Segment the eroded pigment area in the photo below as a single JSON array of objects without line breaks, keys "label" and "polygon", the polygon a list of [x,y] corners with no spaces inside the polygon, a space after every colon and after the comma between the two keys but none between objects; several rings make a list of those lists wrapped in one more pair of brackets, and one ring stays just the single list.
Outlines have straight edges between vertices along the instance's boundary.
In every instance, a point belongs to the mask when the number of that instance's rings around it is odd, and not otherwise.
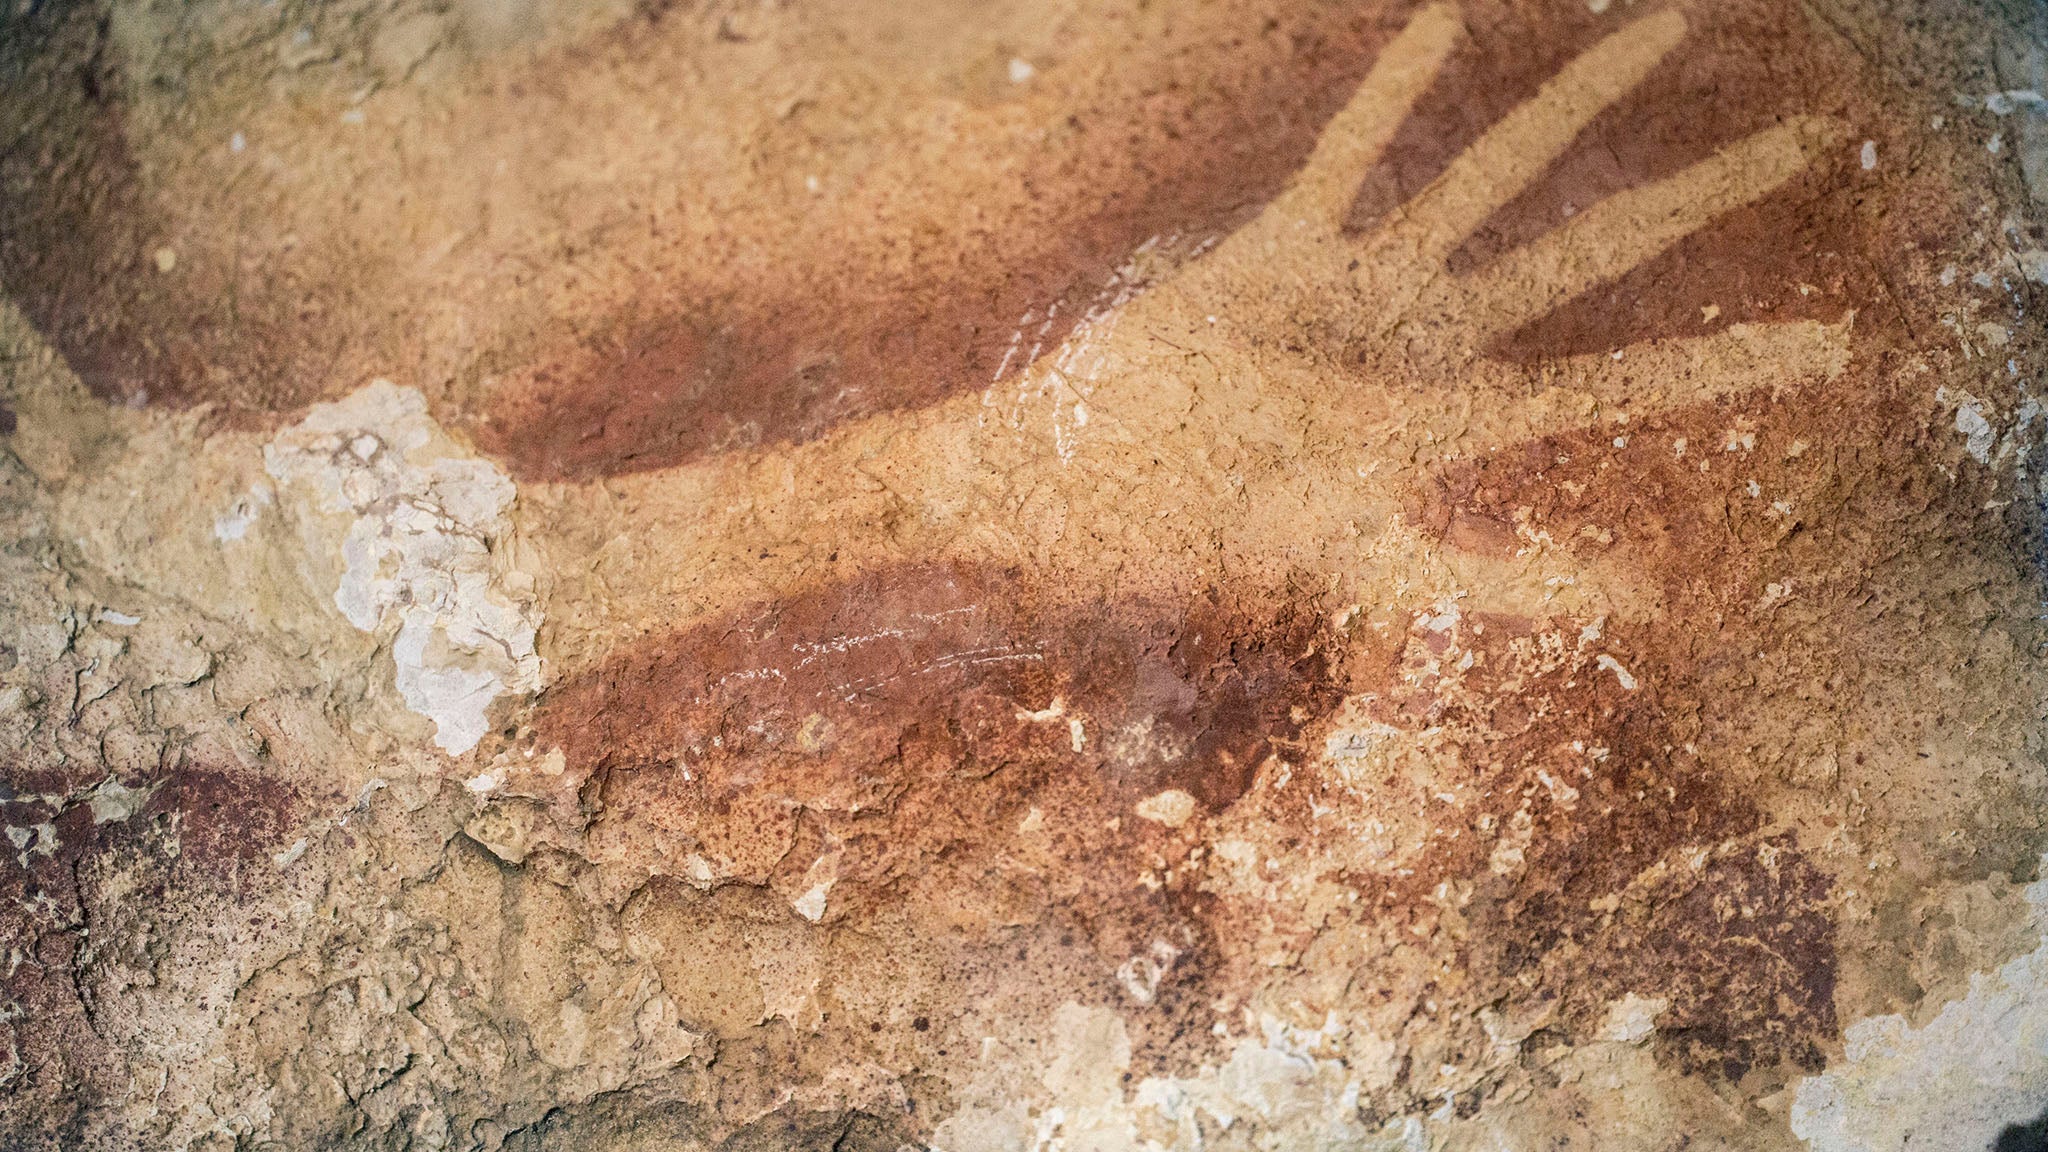
[{"label": "eroded pigment area", "polygon": [[0,740],[5,740],[0,1135],[20,1148],[1325,1149],[2008,1147],[2048,1108],[2043,1056],[2039,322],[2048,121],[2037,13],[1966,7],[1488,3],[655,4],[612,8],[473,1],[445,6],[30,4],[0,14],[0,383]]}]

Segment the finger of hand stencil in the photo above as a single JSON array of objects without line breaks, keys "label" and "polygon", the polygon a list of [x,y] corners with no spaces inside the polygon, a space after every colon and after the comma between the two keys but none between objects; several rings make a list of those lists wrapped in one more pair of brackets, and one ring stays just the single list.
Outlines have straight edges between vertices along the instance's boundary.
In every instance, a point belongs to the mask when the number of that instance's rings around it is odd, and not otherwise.
[{"label": "finger of hand stencil", "polygon": [[1751,136],[1669,178],[1616,194],[1574,217],[1569,223],[1504,257],[1472,279],[1469,298],[1480,311],[1474,322],[1486,333],[1508,331],[1540,316],[1580,293],[1632,270],[1725,212],[1757,200],[1798,174],[1831,134],[1825,121],[1796,119]]},{"label": "finger of hand stencil", "polygon": [[1302,222],[1329,232],[1337,230],[1357,193],[1358,186],[1423,91],[1430,86],[1462,32],[1462,24],[1451,6],[1437,3],[1421,10],[1382,52],[1345,107],[1327,123],[1309,160],[1288,188],[1268,206],[1265,215],[1271,226],[1293,227]]},{"label": "finger of hand stencil", "polygon": [[1471,386],[1482,397],[1460,431],[1482,443],[1498,444],[1573,431],[1625,413],[1638,419],[1769,386],[1774,389],[1815,386],[1837,377],[1849,362],[1848,325],[1806,321],[1734,325],[1708,336],[1647,341],[1628,346],[1621,354],[1595,353],[1548,362],[1536,369],[1489,361],[1472,373]]},{"label": "finger of hand stencil", "polygon": [[1532,183],[1596,115],[1628,93],[1682,39],[1686,29],[1684,17],[1676,11],[1647,16],[1612,34],[1574,60],[1530,99],[1501,119],[1397,214],[1398,222],[1367,242],[1375,249],[1389,243],[1394,258],[1431,267],[1442,260],[1489,216]]}]

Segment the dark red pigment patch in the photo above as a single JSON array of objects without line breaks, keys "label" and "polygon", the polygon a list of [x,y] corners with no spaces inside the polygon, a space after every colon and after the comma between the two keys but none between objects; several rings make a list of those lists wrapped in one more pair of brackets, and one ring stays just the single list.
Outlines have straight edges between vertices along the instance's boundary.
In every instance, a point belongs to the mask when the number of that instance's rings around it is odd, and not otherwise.
[{"label": "dark red pigment patch", "polygon": [[1022,774],[1004,783],[1020,801],[1039,789],[1085,796],[1116,809],[1167,788],[1185,790],[1214,812],[1241,795],[1274,742],[1291,739],[1301,724],[1294,709],[1324,710],[1334,699],[1312,612],[1288,610],[1249,619],[1215,595],[1183,605],[1128,604],[1069,608],[1041,601],[1015,576],[960,568],[920,567],[873,573],[634,649],[600,670],[549,692],[538,729],[544,739],[560,743],[571,762],[611,771],[608,789],[657,776],[689,797],[685,810],[719,811],[745,792],[766,791],[788,804],[827,812],[885,808],[926,782]]},{"label": "dark red pigment patch", "polygon": [[1762,838],[1753,834],[1710,850],[1700,844],[1698,868],[1683,860],[1666,874],[1627,893],[1620,909],[1589,934],[1577,974],[1554,970],[1555,981],[1584,980],[1613,997],[1642,986],[1652,969],[1663,974],[1660,990],[1673,1004],[1658,1020],[1660,1054],[1688,1071],[1706,1071],[1737,1081],[1753,1067],[1784,1061],[1811,1073],[1825,1066],[1824,1047],[1837,1033],[1834,999],[1837,970],[1830,880],[1797,850],[1791,834]]},{"label": "dark red pigment patch", "polygon": [[[1412,876],[1353,875],[1368,921],[1431,920],[1432,894],[1445,881],[1471,886],[1458,960],[1475,995],[1558,1002],[1573,1032],[1590,1034],[1607,1002],[1628,992],[1671,997],[1672,1058],[1733,1075],[1752,1065],[1810,1061],[1833,1026],[1834,953],[1825,882],[1787,840],[1760,841],[1761,814],[1684,746],[1699,731],[1684,663],[1617,639],[1604,645],[1646,683],[1631,693],[1587,651],[1545,663],[1527,655],[1540,630],[1526,619],[1475,616],[1477,664],[1450,693],[1419,673],[1447,642],[1419,631],[1404,653],[1332,661],[1316,614],[1305,608],[1253,611],[1207,596],[1190,605],[1055,605],[1008,573],[922,568],[876,573],[651,643],[550,694],[535,727],[577,764],[595,765],[592,847],[685,874],[691,852],[794,893],[829,843],[845,849],[830,915],[851,924],[904,913],[977,940],[986,930],[956,910],[985,902],[1021,923],[1074,917],[1111,966],[1159,938],[1187,944],[1171,980],[1236,987],[1248,911],[1200,895],[1186,853],[1198,841],[1133,817],[1135,802],[1168,786],[1199,796],[1205,813],[1248,802],[1308,840],[1318,835],[1309,787],[1248,789],[1274,752],[1297,761],[1346,692],[1374,693],[1378,719],[1405,729],[1440,728],[1455,735],[1438,784],[1482,799],[1435,825]],[[1053,847],[1022,888],[1002,862],[1028,856],[1024,819],[1035,807]],[[1505,876],[1490,868],[1492,849],[1527,801],[1524,862]],[[1705,866],[1660,877],[1654,866],[1698,857]],[[1755,949],[1758,939],[1794,950],[1789,965]],[[1149,867],[1168,879],[1151,892],[1131,881]],[[1087,733],[1083,751],[1072,750],[1070,719]],[[1565,803],[1544,774],[1579,794]]]},{"label": "dark red pigment patch", "polygon": [[[583,476],[670,464],[714,452],[811,438],[848,419],[929,404],[1000,375],[1015,335],[1053,347],[1118,260],[1150,235],[1226,232],[1281,186],[1312,148],[1314,132],[1356,84],[1385,30],[1300,33],[1284,81],[1257,77],[1232,99],[1175,110],[1172,118],[1104,134],[1139,157],[1115,179],[1105,167],[1091,177],[1124,191],[1104,205],[1042,222],[1059,240],[1025,236],[961,237],[961,247],[900,281],[798,255],[789,281],[732,286],[675,314],[637,322],[535,368],[483,433],[493,450],[530,475]],[[1669,175],[1786,116],[1842,113],[1848,75],[1794,9],[1756,3],[1689,12],[1690,35],[1635,91],[1599,117],[1541,180],[1491,218],[1451,259],[1454,270],[1470,271],[1550,230],[1607,195]],[[1852,196],[1820,193],[1854,186],[1852,171],[1837,157],[1752,208],[1735,211],[1654,261],[1504,340],[1500,352],[1525,359],[1604,349],[1652,336],[1695,335],[1735,321],[1840,315],[1845,291],[1872,296],[1879,277],[1857,258]],[[1584,49],[1642,12],[1596,16],[1582,7],[1491,3],[1465,12],[1470,35],[1361,189],[1352,220],[1365,226],[1420,191],[1450,160]],[[1031,182],[1036,189],[1089,180],[1100,141],[1087,142],[1068,170]],[[1713,326],[1701,320],[1705,304],[1721,309]]]},{"label": "dark red pigment patch", "polygon": [[[1027,313],[1033,337],[1056,343],[1105,288],[1110,273],[1147,239],[1228,231],[1279,189],[1409,10],[1291,1],[1279,7],[1178,21],[1149,32],[1157,46],[1115,69],[1077,73],[1030,157],[992,157],[978,140],[932,160],[948,181],[970,168],[969,210],[944,194],[911,205],[871,196],[841,232],[821,235],[805,204],[790,204],[768,237],[727,237],[674,263],[694,269],[684,281],[597,286],[602,297],[632,302],[590,320],[477,334],[480,360],[454,366],[502,380],[476,433],[522,477],[592,476],[649,468],[747,445],[807,439],[846,419],[920,405],[989,381]],[[164,177],[202,183],[202,197],[152,184],[128,138],[121,92],[134,81],[95,5],[47,4],[0,16],[0,95],[20,116],[0,160],[0,282],[97,395],[120,401],[218,405],[224,418],[265,423],[403,363],[423,362],[413,318],[433,310],[402,269],[385,266],[354,233],[388,223],[355,215],[284,245],[263,230],[262,185],[193,152]],[[561,77],[606,72],[612,55],[703,49],[664,21],[631,20],[613,35],[543,55],[534,81],[483,97],[519,101],[539,118],[568,116]],[[573,260],[538,275],[579,297]],[[220,76],[183,76],[195,95],[210,95]],[[175,269],[159,272],[151,255],[161,246],[177,252]],[[731,249],[765,248],[761,261],[733,262]]]},{"label": "dark red pigment patch", "polygon": [[99,1105],[91,1072],[114,1058],[132,1038],[102,1026],[103,1003],[119,1006],[127,986],[154,983],[163,939],[206,929],[207,918],[223,906],[262,899],[276,880],[275,866],[267,857],[297,820],[306,800],[288,783],[248,772],[185,767],[127,784],[150,795],[126,818],[97,820],[89,795],[100,781],[29,772],[42,787],[71,798],[56,805],[0,781],[0,825],[29,831],[0,843],[0,952],[0,992],[24,1011],[0,1024],[0,1090],[10,1107],[0,1108],[0,1143],[18,1139],[22,1146],[71,1146],[66,1126]]},{"label": "dark red pigment patch", "polygon": [[[990,977],[1029,969],[1087,995],[1122,997],[1112,973],[1162,940],[1176,951],[1153,996],[1165,1036],[1201,1037],[1202,985],[1217,969],[1198,868],[1147,886],[1144,874],[1171,874],[1195,843],[1202,816],[1233,804],[1263,760],[1338,696],[1321,652],[1318,614],[1270,604],[1250,612],[1225,597],[1201,596],[1188,603],[1060,604],[1009,573],[923,566],[880,571],[647,643],[548,695],[535,725],[540,743],[560,743],[572,765],[596,770],[583,789],[596,811],[586,840],[594,854],[689,877],[694,853],[725,874],[774,886],[786,903],[808,887],[807,869],[836,845],[841,855],[826,922],[879,932],[909,916],[920,942]],[[1200,813],[1185,829],[1169,829],[1134,815],[1135,804],[1170,787],[1196,796]],[[1092,957],[1074,969],[1076,948]]]},{"label": "dark red pigment patch", "polygon": [[[59,4],[25,10],[11,5],[0,17],[0,97],[8,105],[9,146],[0,151],[0,280],[20,308],[88,384],[105,397],[142,386],[143,351],[120,297],[142,282],[137,178],[128,155],[115,96],[120,84],[105,19],[88,4]],[[42,116],[22,116],[31,107],[43,111]]]},{"label": "dark red pigment patch", "polygon": [[[0,286],[97,397],[120,403],[218,404],[228,418],[266,420],[332,388],[338,374],[353,383],[346,354],[363,349],[366,317],[348,297],[352,275],[334,275],[320,264],[336,256],[316,241],[286,260],[252,260],[242,241],[245,212],[229,220],[202,219],[179,235],[134,155],[122,93],[130,81],[100,5],[68,2],[8,7],[0,16],[0,242]],[[153,256],[160,247],[176,253],[175,270],[160,271]],[[196,76],[183,78],[197,88],[210,81]]]},{"label": "dark red pigment patch", "polygon": [[[1352,877],[1368,920],[1441,924],[1441,886],[1467,886],[1471,895],[1452,934],[1478,1003],[1557,1004],[1560,1021],[1581,1039],[1591,1037],[1608,1003],[1628,993],[1668,996],[1666,1050],[1682,1064],[1738,1078],[1753,1066],[1784,1062],[1818,1068],[1821,1044],[1833,1036],[1836,959],[1826,877],[1805,861],[1788,835],[1763,840],[1764,814],[1690,749],[1700,730],[1693,706],[1696,678],[1684,665],[1620,636],[1574,651],[1577,628],[1546,629],[1515,617],[1474,614],[1461,625],[1458,641],[1418,625],[1400,659],[1367,686],[1374,718],[1404,730],[1438,729],[1447,741],[1432,758],[1431,788],[1466,798],[1456,812],[1434,818],[1424,853],[1406,877],[1364,872]],[[1312,796],[1261,792],[1262,802],[1313,835]],[[1521,858],[1503,872],[1493,866],[1497,844],[1521,836]],[[1596,660],[1612,654],[1639,679],[1633,691]],[[1452,680],[1429,670],[1470,653],[1474,662]]]},{"label": "dark red pigment patch", "polygon": [[[1421,480],[1411,519],[1452,546],[1498,558],[1514,557],[1534,532],[1586,560],[1615,555],[1664,605],[1655,633],[1609,634],[1599,643],[1641,682],[1632,693],[1586,655],[1504,690],[1516,661],[1505,652],[1528,625],[1486,616],[1484,635],[1466,637],[1479,662],[1456,695],[1406,688],[1395,665],[1378,677],[1389,724],[1440,725],[1458,734],[1476,788],[1508,801],[1485,809],[1497,829],[1526,798],[1533,816],[1525,868],[1509,879],[1493,875],[1486,858],[1493,842],[1474,821],[1432,845],[1432,860],[1406,887],[1371,884],[1387,912],[1428,908],[1427,893],[1447,879],[1474,882],[1468,934],[1472,970],[1513,979],[1512,996],[1526,1004],[1555,998],[1573,1036],[1596,1029],[1606,1003],[1626,993],[1669,996],[1673,1006],[1658,1019],[1659,1055],[1682,1066],[1738,1080],[1749,1068],[1784,1063],[1815,1069],[1834,1030],[1835,938],[1828,878],[1788,835],[1765,835],[1768,814],[1758,807],[1789,768],[1775,749],[1747,747],[1712,765],[1691,749],[1754,727],[1748,709],[1760,693],[1806,694],[1837,685],[1843,659],[1811,621],[1860,618],[1872,576],[1896,559],[1895,542],[1971,522],[1986,496],[1911,465],[1931,451],[1920,397],[1894,394],[1886,361],[1899,329],[1883,323],[1858,328],[1858,355],[1842,380],[1768,400],[1744,396],[1696,405],[1616,426],[1545,438],[1440,467]],[[1795,572],[1799,631],[1760,598]],[[1568,813],[1536,774],[1539,769],[1579,793]],[[1772,652],[1802,637],[1792,670]],[[1406,671],[1414,674],[1428,646],[1410,646]],[[1575,745],[1605,749],[1594,764]]]},{"label": "dark red pigment patch", "polygon": [[[1585,560],[1613,556],[1664,605],[1658,633],[1620,638],[1611,650],[1644,686],[1624,695],[1607,672],[1582,669],[1579,689],[1556,684],[1523,695],[1546,711],[1553,746],[1567,738],[1607,746],[1616,773],[1571,780],[1552,762],[1545,769],[1579,788],[1578,815],[1547,826],[1540,808],[1524,877],[1478,884],[1472,939],[1486,969],[1509,973],[1563,1004],[1565,1021],[1579,1031],[1597,1027],[1604,1003],[1629,992],[1672,999],[1657,1025],[1662,1058],[1736,1080],[1749,1068],[1783,1062],[1814,1069],[1835,1030],[1836,937],[1827,875],[1786,836],[1766,836],[1767,804],[1809,754],[1768,741],[1742,746],[1760,701],[1778,697],[1823,710],[1845,683],[1886,681],[1903,673],[1867,669],[1886,642],[1871,628],[1906,557],[1931,554],[1904,542],[1935,540],[1961,554],[2004,532],[1984,509],[1991,490],[1926,468],[1928,455],[1948,451],[1892,359],[1904,333],[1881,318],[1856,330],[1856,355],[1840,380],[1780,396],[1732,397],[1632,421],[1618,444],[1613,426],[1547,438],[1436,469],[1410,511],[1419,525],[1457,546],[1504,559],[1524,546],[1515,529],[1541,534]],[[1416,878],[1486,875],[1477,853]],[[1712,767],[1687,751],[1712,736],[1723,742],[1721,763]],[[1483,724],[1500,729],[1507,714],[1491,710]]]},{"label": "dark red pigment patch", "polygon": [[290,785],[271,777],[244,772],[186,768],[168,773],[144,813],[151,819],[164,819],[180,844],[179,857],[192,867],[224,874],[256,863],[273,868],[272,855],[292,841],[291,831],[301,826],[309,800]]},{"label": "dark red pigment patch", "polygon": [[1552,357],[1605,352],[1650,339],[1709,336],[1733,324],[1799,320],[1839,323],[1851,310],[1863,308],[1857,323],[1900,327],[1904,318],[1876,269],[1859,254],[1865,242],[1851,226],[1862,174],[1846,158],[1827,157],[1755,204],[1730,212],[1624,276],[1594,288],[1495,342],[1491,351],[1501,358],[1528,363]]},{"label": "dark red pigment patch", "polygon": [[[1842,59],[1832,42],[1815,37],[1803,10],[1782,5],[1740,3],[1686,8],[1687,36],[1631,93],[1597,116],[1542,177],[1494,214],[1449,257],[1452,272],[1469,274],[1566,223],[1572,216],[1619,192],[1672,176],[1728,146],[1797,115],[1866,120],[1856,61]],[[1854,149],[1845,142],[1806,172],[1751,206],[1731,211],[1628,275],[1586,293],[1500,341],[1494,352],[1517,361],[1608,350],[1644,339],[1707,334],[1731,323],[1810,318],[1837,320],[1852,299],[1883,300],[1882,278],[1860,255],[1858,204],[1876,180],[1852,164]],[[1462,9],[1470,36],[1392,140],[1384,160],[1366,177],[1351,222],[1364,229],[1420,192],[1481,135],[1588,47],[1656,8],[1615,9],[1599,16],[1581,5],[1530,6],[1495,0]],[[1702,315],[1708,304],[1719,310],[1711,322]]]},{"label": "dark red pigment patch", "polygon": [[1115,269],[1148,240],[1181,237],[1181,249],[1235,229],[1282,187],[1310,153],[1321,125],[1340,107],[1409,10],[1403,3],[1383,8],[1295,5],[1244,16],[1242,33],[1143,74],[1147,87],[1108,86],[1078,93],[1040,167],[975,188],[977,227],[945,226],[881,203],[854,235],[777,237],[773,270],[690,285],[647,285],[644,300],[683,300],[650,315],[621,315],[511,373],[478,438],[520,476],[584,477],[660,467],[721,452],[813,438],[847,420],[928,405],[1022,370],[1034,345],[1053,349],[1078,320],[1116,291]]},{"label": "dark red pigment patch", "polygon": [[[1905,329],[1880,317],[1856,321],[1849,365],[1838,379],[1780,393],[1784,380],[1765,377],[1747,392],[1525,442],[1435,467],[1420,477],[1405,511],[1411,520],[1457,548],[1503,560],[1529,546],[1522,532],[1542,536],[1586,562],[1624,558],[1630,578],[1661,596],[1668,619],[1688,622],[1668,640],[1710,660],[1715,649],[1758,644],[1768,621],[1756,608],[1769,583],[1797,576],[1808,602],[1852,594],[1897,553],[1873,542],[1938,530],[1948,517],[1968,523],[1987,498],[1915,463],[1951,447],[1929,432],[1919,391],[1900,368],[1899,349],[1911,345]],[[1861,525],[1890,525],[1877,536]]]},{"label": "dark red pigment patch", "polygon": [[[726,266],[717,251],[693,255],[685,282],[600,286],[621,304],[589,321],[561,320],[538,332],[480,333],[481,368],[496,375],[476,437],[522,477],[586,477],[649,468],[756,445],[806,440],[850,419],[926,405],[992,380],[1017,335],[1052,346],[1101,293],[1113,268],[1149,237],[1181,235],[1184,244],[1236,227],[1288,179],[1410,9],[1300,4],[1217,21],[1153,62],[1066,95],[1066,120],[1014,178],[990,174],[970,190],[984,223],[966,228],[950,210],[881,204],[832,233],[792,216],[747,270]],[[235,247],[236,228],[200,212],[173,238],[122,137],[120,62],[92,11],[55,5],[12,19],[8,82],[19,107],[52,107],[0,159],[0,280],[98,394],[115,399],[220,403],[226,415],[268,419],[404,358],[414,308],[380,288],[345,231],[253,257]],[[1692,35],[1637,91],[1602,117],[1541,182],[1487,223],[1453,262],[1473,267],[1557,225],[1566,209],[1670,172],[1783,115],[1841,111],[1848,88],[1825,43],[1792,10],[1754,4],[1689,13]],[[1605,347],[1647,335],[1698,333],[1704,303],[1722,308],[1720,322],[1840,312],[1834,286],[1875,275],[1847,254],[1853,206],[1792,189],[1726,220],[1624,281],[1565,308],[1502,347],[1524,358]],[[1471,36],[1361,191],[1354,220],[1364,223],[1418,191],[1455,154],[1585,46],[1637,14],[1497,3],[1466,11]],[[179,248],[175,273],[157,273],[148,254],[169,239]],[[555,107],[535,85],[537,116]]]}]

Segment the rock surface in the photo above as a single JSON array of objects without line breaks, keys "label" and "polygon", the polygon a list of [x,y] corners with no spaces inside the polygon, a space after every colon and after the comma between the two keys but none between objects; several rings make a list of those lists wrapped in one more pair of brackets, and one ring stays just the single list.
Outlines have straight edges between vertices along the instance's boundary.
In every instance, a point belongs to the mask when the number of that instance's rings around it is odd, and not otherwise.
[{"label": "rock surface", "polygon": [[2007,1147],[2048,1112],[2043,630],[2044,116],[2040,13],[1943,1],[1363,4],[1320,0],[572,3],[79,0],[0,9],[0,1146],[28,1149],[1395,1149]]}]

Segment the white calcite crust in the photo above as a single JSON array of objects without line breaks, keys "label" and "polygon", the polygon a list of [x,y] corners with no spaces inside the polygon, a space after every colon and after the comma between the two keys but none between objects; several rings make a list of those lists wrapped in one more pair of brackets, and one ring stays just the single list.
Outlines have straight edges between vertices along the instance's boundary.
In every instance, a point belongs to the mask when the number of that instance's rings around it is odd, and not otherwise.
[{"label": "white calcite crust", "polygon": [[502,563],[494,553],[511,528],[508,515],[517,493],[510,479],[492,463],[470,455],[438,429],[418,391],[379,379],[339,402],[315,405],[301,422],[281,432],[264,450],[266,471],[281,484],[313,499],[321,512],[348,518],[340,548],[343,567],[333,602],[350,623],[367,633],[395,629],[390,642],[397,688],[409,709],[437,723],[436,743],[452,756],[469,752],[487,731],[487,709],[500,695],[534,693],[541,685],[541,663],[534,646],[541,613],[528,580]]},{"label": "white calcite crust", "polygon": [[1990,1148],[2008,1125],[2025,1122],[2040,1113],[2048,1084],[2048,881],[2040,881],[2024,890],[2033,921],[2043,929],[2042,945],[2001,965],[1996,971],[1973,974],[1966,995],[1943,1006],[1937,1015],[1917,1030],[1904,1015],[1884,1015],[1858,1021],[1846,1028],[1844,1059],[1798,1084],[1790,1116],[1791,1130],[1817,1152],[1891,1152],[1923,1145],[1962,1148]]}]

